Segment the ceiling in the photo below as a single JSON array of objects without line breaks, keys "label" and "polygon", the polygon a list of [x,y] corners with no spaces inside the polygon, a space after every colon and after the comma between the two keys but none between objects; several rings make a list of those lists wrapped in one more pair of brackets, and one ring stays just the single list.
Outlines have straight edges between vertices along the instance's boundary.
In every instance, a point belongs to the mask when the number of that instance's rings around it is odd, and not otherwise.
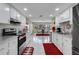
[{"label": "ceiling", "polygon": [[[35,20],[40,19],[45,19],[46,20],[47,19],[48,20],[52,18],[48,16],[51,14],[53,15],[53,16],[58,14],[65,10],[67,8],[71,6],[73,4],[71,3],[12,3],[13,6],[26,16],[28,16],[30,13],[32,15],[31,19],[37,19]],[[61,9],[59,11],[55,11],[56,7],[57,8]],[[23,8],[27,8],[29,10],[25,11],[23,10]],[[40,16],[41,14],[41,18]]]}]

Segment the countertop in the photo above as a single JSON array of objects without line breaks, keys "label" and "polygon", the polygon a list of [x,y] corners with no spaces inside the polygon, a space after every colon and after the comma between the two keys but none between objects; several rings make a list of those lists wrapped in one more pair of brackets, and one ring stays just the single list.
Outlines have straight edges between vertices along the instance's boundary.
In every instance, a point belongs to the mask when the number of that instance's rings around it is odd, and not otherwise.
[{"label": "countertop", "polygon": [[53,35],[57,35],[61,36],[65,38],[72,38],[72,35],[70,34],[63,34],[55,32],[51,34]]},{"label": "countertop", "polygon": [[6,43],[7,43],[15,38],[19,37],[15,35],[16,36],[0,36],[0,45]]}]

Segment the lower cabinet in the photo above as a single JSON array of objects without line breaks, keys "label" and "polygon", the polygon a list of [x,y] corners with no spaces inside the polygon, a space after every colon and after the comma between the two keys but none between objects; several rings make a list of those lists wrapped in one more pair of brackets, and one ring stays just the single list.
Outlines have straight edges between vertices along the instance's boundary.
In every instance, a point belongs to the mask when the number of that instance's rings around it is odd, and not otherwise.
[{"label": "lower cabinet", "polygon": [[72,38],[64,38],[63,45],[63,53],[66,55],[72,55]]},{"label": "lower cabinet", "polygon": [[63,53],[63,39],[62,35],[59,35],[58,33],[57,38],[57,46],[62,53]]},{"label": "lower cabinet", "polygon": [[8,55],[8,51],[4,48],[1,48],[0,51],[0,55]]},{"label": "lower cabinet", "polygon": [[8,45],[9,49],[8,47],[9,51],[9,55],[17,55],[18,48],[17,45],[17,37],[12,37],[12,40],[11,38],[8,44],[10,45]]},{"label": "lower cabinet", "polygon": [[8,43],[3,43],[5,44],[1,44],[0,47],[0,55],[8,55]]},{"label": "lower cabinet", "polygon": [[52,41],[63,54],[64,55],[72,55],[72,37],[67,36],[67,35],[55,33],[53,33],[52,36]]},{"label": "lower cabinet", "polygon": [[12,37],[4,38],[6,39],[1,42],[3,43],[0,43],[0,55],[17,55],[17,49],[18,51],[17,42],[17,36],[10,36]]}]

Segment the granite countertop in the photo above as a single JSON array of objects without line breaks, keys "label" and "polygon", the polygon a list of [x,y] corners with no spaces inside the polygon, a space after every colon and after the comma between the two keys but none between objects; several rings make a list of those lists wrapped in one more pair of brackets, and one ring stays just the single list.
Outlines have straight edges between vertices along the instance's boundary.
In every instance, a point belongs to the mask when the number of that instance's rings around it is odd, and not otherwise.
[{"label": "granite countertop", "polygon": [[5,43],[9,43],[7,42],[10,41],[12,39],[18,37],[16,36],[0,36],[0,45]]},{"label": "granite countertop", "polygon": [[[63,34],[55,32],[54,34],[57,35],[63,36],[65,39],[65,37],[68,38],[72,38],[72,35],[70,34]],[[53,34],[53,33],[52,32],[52,34]]]}]

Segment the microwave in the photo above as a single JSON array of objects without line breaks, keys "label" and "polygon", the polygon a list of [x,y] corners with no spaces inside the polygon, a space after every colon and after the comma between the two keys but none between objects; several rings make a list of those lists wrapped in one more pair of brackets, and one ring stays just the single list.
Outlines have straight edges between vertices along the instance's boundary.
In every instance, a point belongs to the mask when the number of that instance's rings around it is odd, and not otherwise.
[{"label": "microwave", "polygon": [[17,32],[16,28],[3,28],[2,33],[3,37],[5,35],[16,35],[17,33]]}]

